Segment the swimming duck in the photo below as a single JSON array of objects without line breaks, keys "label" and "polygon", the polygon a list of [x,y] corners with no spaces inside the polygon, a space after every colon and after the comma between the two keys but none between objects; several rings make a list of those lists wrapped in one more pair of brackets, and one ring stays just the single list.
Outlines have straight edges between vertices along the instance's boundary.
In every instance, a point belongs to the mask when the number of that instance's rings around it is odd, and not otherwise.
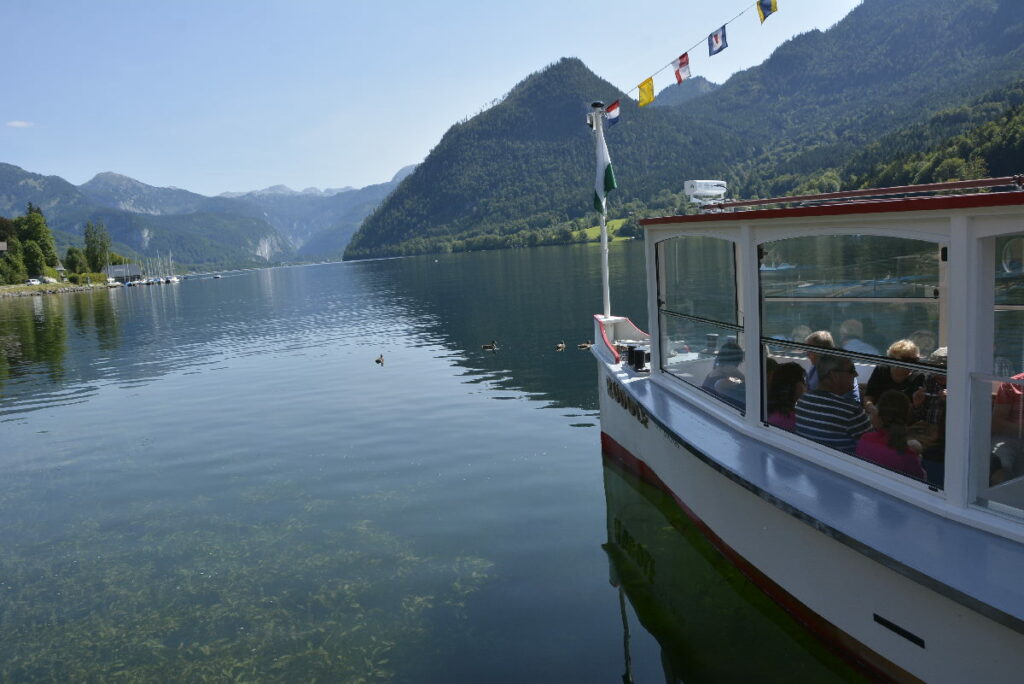
[{"label": "swimming duck", "polygon": [[376,359],[375,358],[375,363],[381,366],[385,365],[384,364],[384,359],[383,354],[379,354],[381,355]]},{"label": "swimming duck", "polygon": [[490,343],[481,345],[481,349],[494,352],[498,350],[497,346],[496,341],[492,340]]},{"label": "swimming duck", "polygon": [[564,351],[566,348],[564,341],[562,341],[555,347],[555,351],[558,352]]},{"label": "swimming duck", "polygon": [[593,343],[589,341],[581,343],[576,346],[580,350],[589,350],[592,346]]}]

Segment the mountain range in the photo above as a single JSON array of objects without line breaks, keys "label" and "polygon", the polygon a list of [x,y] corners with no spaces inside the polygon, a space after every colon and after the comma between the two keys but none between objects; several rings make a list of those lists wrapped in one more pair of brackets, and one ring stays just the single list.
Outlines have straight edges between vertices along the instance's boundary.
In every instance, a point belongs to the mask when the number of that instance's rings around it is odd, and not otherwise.
[{"label": "mountain range", "polygon": [[[733,197],[760,197],[855,187],[882,182],[921,182],[1021,172],[1024,132],[1024,18],[1016,0],[865,0],[828,31],[810,31],[781,44],[761,65],[736,73],[720,86],[697,76],[659,91],[652,106],[642,108],[576,58],[564,58],[522,79],[494,106],[451,127],[421,164],[401,170],[390,182],[361,188],[291,190],[282,186],[209,197],[174,188],[156,188],[113,173],[102,173],[81,186],[0,163],[0,215],[20,215],[29,201],[41,207],[62,246],[78,241],[86,221],[103,221],[119,249],[132,256],[174,251],[175,260],[196,266],[257,265],[296,259],[361,258],[537,245],[585,239],[582,229],[592,226],[593,136],[584,123],[592,101],[622,101],[620,123],[606,132],[619,186],[610,196],[610,219],[687,211],[682,182],[691,178],[723,178]],[[785,7],[768,21],[783,21]]]},{"label": "mountain range", "polygon": [[[597,222],[592,210],[593,140],[584,118],[591,102],[621,100],[621,122],[607,133],[619,188],[611,194],[610,217],[686,211],[682,185],[689,178],[723,178],[735,197],[765,197],[805,190],[843,188],[870,176],[874,165],[892,164],[898,154],[920,154],[927,149],[890,144],[909,130],[944,131],[950,137],[1005,116],[1013,103],[1001,95],[1024,79],[1024,19],[1015,0],[865,0],[835,26],[802,34],[779,46],[761,65],[737,73],[721,85],[681,83],[659,93],[653,106],[642,108],[575,58],[565,58],[523,79],[494,107],[452,127],[414,173],[367,218],[346,249],[346,259],[541,244],[557,231],[568,235]],[[907,139],[922,144],[945,144],[949,141],[919,136]],[[953,163],[946,170],[981,168]],[[781,20],[784,9],[768,21]]]},{"label": "mountain range", "polygon": [[117,173],[102,172],[78,187],[59,177],[35,174],[13,165],[0,163],[0,216],[22,215],[30,201],[42,209],[62,251],[70,244],[80,244],[85,222],[104,223],[114,242],[115,250],[129,256],[142,257],[173,253],[175,261],[186,266],[215,268],[265,265],[290,260],[318,260],[340,257],[347,243],[365,216],[412,171],[412,166],[401,169],[391,181],[362,188],[319,189],[309,188],[299,192],[281,185],[244,193],[225,193],[213,198],[177,188],[154,187]]}]

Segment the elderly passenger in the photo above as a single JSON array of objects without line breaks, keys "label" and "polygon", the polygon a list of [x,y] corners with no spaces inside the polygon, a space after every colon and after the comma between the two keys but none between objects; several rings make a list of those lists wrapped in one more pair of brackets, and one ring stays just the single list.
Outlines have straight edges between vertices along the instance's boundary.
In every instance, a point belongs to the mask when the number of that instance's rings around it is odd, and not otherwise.
[{"label": "elderly passenger", "polygon": [[856,371],[852,362],[848,359],[832,356],[822,356],[817,365],[818,388],[805,393],[796,404],[796,433],[839,451],[854,454],[859,437],[871,429],[871,421],[861,405],[845,396],[851,393],[856,380]]},{"label": "elderly passenger", "polygon": [[[924,376],[904,367],[877,365],[868,381],[865,392],[865,400],[875,404],[885,391],[894,390],[901,392],[909,399],[914,399],[916,393],[924,383]],[[919,362],[919,350],[916,344],[909,339],[901,339],[891,344],[887,351],[887,357],[911,363]],[[917,398],[914,405],[920,405],[923,395]]]}]

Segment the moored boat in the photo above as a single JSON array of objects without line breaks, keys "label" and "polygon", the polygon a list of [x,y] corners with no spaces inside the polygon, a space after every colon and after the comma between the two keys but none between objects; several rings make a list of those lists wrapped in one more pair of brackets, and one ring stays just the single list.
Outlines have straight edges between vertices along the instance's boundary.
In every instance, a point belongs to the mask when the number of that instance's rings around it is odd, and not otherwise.
[{"label": "moored boat", "polygon": [[[607,309],[594,318],[603,448],[607,458],[664,490],[726,558],[816,635],[874,677],[914,681],[1019,681],[1024,668],[1024,286],[1019,256],[1024,253],[1024,196],[1021,177],[711,205],[708,213],[641,220],[646,242],[649,335]],[[780,421],[769,375],[785,364],[811,386]],[[880,399],[903,392],[899,419],[887,418]],[[893,390],[870,396],[876,377]],[[830,333],[831,346],[818,343],[814,331]],[[918,383],[904,391],[895,379],[909,377]],[[888,448],[904,462],[878,455]]]}]

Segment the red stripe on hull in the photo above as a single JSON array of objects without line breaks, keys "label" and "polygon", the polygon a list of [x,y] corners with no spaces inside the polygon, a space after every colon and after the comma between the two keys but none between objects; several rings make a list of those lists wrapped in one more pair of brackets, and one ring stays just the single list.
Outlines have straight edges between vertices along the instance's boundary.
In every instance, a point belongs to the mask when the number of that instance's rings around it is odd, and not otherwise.
[{"label": "red stripe on hull", "polygon": [[831,649],[869,677],[881,681],[920,682],[920,680],[870,649],[823,618],[758,569],[733,549],[672,491],[647,464],[635,456],[606,433],[602,432],[601,437],[602,449],[605,456],[624,470],[670,495],[682,511],[700,531],[711,544],[731,562],[755,585]]}]

